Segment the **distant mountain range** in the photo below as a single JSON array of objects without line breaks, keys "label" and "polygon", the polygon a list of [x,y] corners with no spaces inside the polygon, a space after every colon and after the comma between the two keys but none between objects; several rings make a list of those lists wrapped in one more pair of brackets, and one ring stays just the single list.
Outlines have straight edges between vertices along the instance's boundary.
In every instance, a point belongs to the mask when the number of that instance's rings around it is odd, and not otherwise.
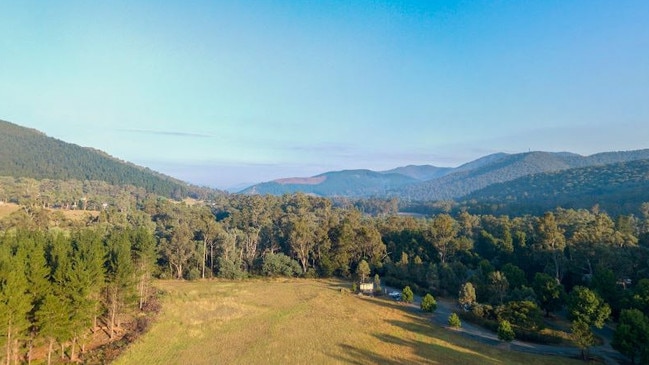
[{"label": "distant mountain range", "polygon": [[[313,177],[281,179],[252,186],[240,192],[246,194],[283,194],[297,192],[309,193],[323,196],[366,197],[398,197],[406,201],[460,200],[479,190],[525,177],[554,173],[575,169],[620,164],[619,168],[624,169],[624,163],[634,161],[649,160],[649,149],[633,151],[600,153],[588,156],[565,152],[533,152],[514,154],[499,153],[485,156],[455,168],[434,167],[429,165],[400,167],[392,170],[379,172],[367,170],[349,170],[325,173]],[[571,175],[567,174],[563,178],[556,178],[555,184],[564,184]],[[515,194],[513,186],[508,192]],[[596,173],[597,169],[590,169],[591,173]],[[526,183],[520,182],[522,188]]]},{"label": "distant mountain range", "polygon": [[[597,204],[606,204],[627,212],[637,210],[641,203],[649,200],[649,149],[632,151],[608,152],[585,156],[572,153],[534,152],[514,154],[499,153],[485,156],[455,168],[411,165],[384,171],[358,170],[333,171],[310,177],[281,179],[251,186],[240,193],[247,194],[286,194],[301,192],[327,197],[376,198],[397,198],[406,203],[428,202],[453,199],[458,204],[470,204],[474,207],[486,207],[484,211],[494,212],[497,207],[532,213],[557,207],[591,207]],[[197,187],[137,165],[119,160],[101,151],[70,144],[47,136],[38,131],[0,120],[0,176],[55,180],[102,181],[112,185],[130,185],[144,189],[149,193],[174,198],[210,196],[223,193],[217,190]]]},{"label": "distant mountain range", "polygon": [[190,196],[199,191],[205,193],[204,188],[193,186],[179,180],[137,165],[117,159],[101,151],[72,144],[50,137],[39,131],[0,120],[0,176],[25,177],[37,179],[66,180],[86,180],[103,181],[113,185],[130,185],[143,188],[150,193],[168,197],[180,198]]}]

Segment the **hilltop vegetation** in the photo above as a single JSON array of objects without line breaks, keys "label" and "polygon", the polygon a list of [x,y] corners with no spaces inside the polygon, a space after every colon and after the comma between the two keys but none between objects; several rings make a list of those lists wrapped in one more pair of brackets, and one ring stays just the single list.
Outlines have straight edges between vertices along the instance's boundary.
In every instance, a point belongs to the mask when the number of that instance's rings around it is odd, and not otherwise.
[{"label": "hilltop vegetation", "polygon": [[[463,197],[463,201],[473,201],[485,207],[490,213],[521,214],[538,214],[557,207],[580,209],[589,208],[596,206],[612,214],[623,214],[627,212],[639,212],[640,204],[649,200],[649,160],[639,160],[626,162],[572,169],[553,173],[538,174],[524,177],[505,183],[492,185]],[[472,211],[478,211],[480,207],[473,207]],[[493,210],[494,206],[501,207]]]},{"label": "hilltop vegetation", "polygon": [[621,152],[609,152],[586,156],[569,153],[534,152],[515,154],[507,154],[501,153],[489,155],[455,168],[440,168],[432,166],[409,166],[382,172],[375,172],[367,170],[355,170],[331,172],[315,176],[311,179],[303,179],[309,183],[292,182],[288,184],[282,180],[255,185],[241,192],[247,194],[268,194],[279,195],[287,193],[301,192],[331,197],[371,198],[380,198],[395,197],[409,203],[451,200],[459,200],[468,195],[479,190],[527,176],[558,172],[578,168],[593,167],[645,159],[649,159],[649,150]]},{"label": "hilltop vegetation", "polygon": [[322,196],[355,196],[359,197],[376,196],[384,196],[393,190],[406,185],[413,184],[421,180],[398,173],[383,173],[366,170],[346,170],[348,171],[331,172],[315,176],[306,183],[290,183],[291,179],[286,179],[282,181],[274,181],[255,185],[242,191],[243,194],[263,194],[280,195],[293,193],[297,191]]},{"label": "hilltop vegetation", "polygon": [[68,143],[49,137],[38,131],[26,128],[0,120],[0,176],[8,176],[16,178],[32,178],[38,180],[46,179],[68,181],[101,181],[111,185],[129,185],[144,189],[150,193],[178,199],[194,194],[201,190],[178,180],[153,171],[149,169],[116,159],[101,151]]}]

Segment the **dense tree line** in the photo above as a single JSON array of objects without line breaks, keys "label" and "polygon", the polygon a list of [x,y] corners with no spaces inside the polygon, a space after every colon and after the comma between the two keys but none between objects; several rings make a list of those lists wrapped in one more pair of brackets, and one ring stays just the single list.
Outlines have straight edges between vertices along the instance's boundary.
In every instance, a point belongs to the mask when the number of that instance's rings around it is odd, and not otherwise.
[{"label": "dense tree line", "polygon": [[0,176],[10,176],[18,178],[46,179],[88,181],[102,181],[112,185],[129,185],[144,189],[149,193],[177,199],[189,196],[204,195],[216,192],[213,190],[192,186],[173,178],[134,164],[119,160],[101,151],[68,143],[49,137],[38,131],[26,128],[0,120]]},{"label": "dense tree line", "polygon": [[[363,214],[355,206],[302,194],[276,196],[221,195],[206,203],[191,205],[159,197],[127,194],[123,207],[108,205],[96,215],[75,221],[57,217],[58,212],[39,207],[20,210],[0,222],[2,258],[0,262],[2,305],[12,310],[3,310],[1,340],[6,360],[28,356],[31,346],[63,345],[69,357],[75,356],[98,319],[110,334],[119,330],[122,313],[143,307],[150,277],[189,279],[218,277],[236,279],[252,276],[282,276],[368,278],[378,274],[386,285],[402,288],[408,286],[415,292],[457,297],[465,311],[487,322],[508,322],[517,336],[530,336],[542,326],[542,318],[565,307],[570,314],[577,343],[586,350],[592,343],[592,330],[610,315],[621,322],[614,346],[635,359],[646,359],[649,301],[649,204],[644,204],[640,215],[611,216],[599,210],[556,209],[537,216],[503,216],[442,213],[425,218],[390,215],[375,217]],[[64,314],[55,311],[50,302],[70,303]]]},{"label": "dense tree line", "polygon": [[43,346],[47,347],[47,363],[51,362],[56,344],[60,356],[75,361],[80,351],[84,351],[92,333],[103,328],[112,339],[119,332],[123,315],[143,305],[149,297],[149,279],[155,267],[155,240],[153,234],[144,228],[115,227],[108,231],[96,227],[70,230],[66,232],[16,229],[4,232],[0,237],[0,338],[6,363],[30,362],[33,347]]}]

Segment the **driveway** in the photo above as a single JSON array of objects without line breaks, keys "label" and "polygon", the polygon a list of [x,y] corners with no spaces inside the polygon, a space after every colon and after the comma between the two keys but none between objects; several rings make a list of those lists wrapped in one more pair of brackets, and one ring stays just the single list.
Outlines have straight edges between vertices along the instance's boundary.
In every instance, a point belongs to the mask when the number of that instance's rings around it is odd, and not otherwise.
[{"label": "driveway", "polygon": [[[457,312],[461,309],[457,307],[456,301],[445,298],[436,298],[437,304],[437,308],[431,317],[432,322],[439,326],[458,333],[464,336],[492,346],[502,346],[503,342],[498,339],[497,335],[493,332],[468,322],[462,322],[462,327],[458,329],[448,328],[448,318],[452,312]],[[568,357],[579,357],[581,353],[580,349],[570,346],[544,345],[515,340],[510,343],[509,347],[511,350],[535,354]],[[602,338],[604,343],[600,346],[594,346],[589,349],[589,354],[602,358],[607,365],[618,365],[627,361],[625,357],[611,347],[610,344],[614,330],[607,326],[600,330],[595,331],[596,335]],[[415,295],[414,302],[408,305],[416,311],[420,308],[421,297]],[[387,288],[388,291],[394,291],[397,289]]]}]

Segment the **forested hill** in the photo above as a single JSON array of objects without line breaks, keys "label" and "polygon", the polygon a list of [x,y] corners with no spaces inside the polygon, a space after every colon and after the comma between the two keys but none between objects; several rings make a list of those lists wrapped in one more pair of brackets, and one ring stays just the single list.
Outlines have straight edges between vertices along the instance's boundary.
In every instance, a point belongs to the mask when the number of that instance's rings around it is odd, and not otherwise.
[{"label": "forested hill", "polygon": [[422,183],[401,188],[397,193],[401,198],[418,201],[451,200],[459,198],[478,190],[497,184],[536,174],[561,171],[576,168],[592,166],[599,166],[607,164],[632,161],[642,159],[649,159],[649,149],[635,151],[617,152],[609,152],[586,156],[570,153],[532,152],[508,155],[504,154],[491,155],[459,167],[445,176]]},{"label": "forested hill", "polygon": [[0,176],[25,177],[37,179],[66,180],[86,180],[103,181],[112,185],[130,185],[146,189],[147,192],[163,196],[179,198],[191,195],[196,191],[205,189],[190,186],[184,182],[156,172],[149,169],[116,159],[101,151],[68,143],[47,136],[43,133],[36,130],[22,127],[15,124],[0,120]]},{"label": "forested hill", "polygon": [[429,165],[417,166],[406,166],[382,172],[366,170],[353,170],[329,172],[308,178],[296,178],[282,179],[255,185],[243,191],[244,194],[266,194],[277,195],[300,192],[326,196],[365,197],[397,197],[407,202],[421,202],[445,200],[456,200],[467,195],[495,184],[503,183],[527,176],[549,172],[555,172],[578,168],[649,159],[649,149],[635,151],[607,152],[587,156],[566,152],[533,152],[514,154],[498,153],[485,156],[455,168],[442,168]]},{"label": "forested hill", "polygon": [[300,192],[322,196],[351,196],[356,197],[385,196],[390,191],[402,186],[419,182],[416,178],[397,173],[384,173],[367,170],[347,170],[327,173],[308,178],[289,178],[258,184],[246,189],[242,193],[246,194],[279,195]]},{"label": "forested hill", "polygon": [[[484,207],[488,207],[489,213],[509,214],[514,211],[518,214],[538,214],[558,207],[579,209],[583,208],[588,209],[597,205],[611,214],[620,214],[639,211],[640,205],[644,202],[649,201],[649,159],[578,168],[555,172],[538,174],[522,177],[505,183],[495,184],[465,196],[462,200],[475,202]],[[493,209],[499,210],[494,213]]]}]

